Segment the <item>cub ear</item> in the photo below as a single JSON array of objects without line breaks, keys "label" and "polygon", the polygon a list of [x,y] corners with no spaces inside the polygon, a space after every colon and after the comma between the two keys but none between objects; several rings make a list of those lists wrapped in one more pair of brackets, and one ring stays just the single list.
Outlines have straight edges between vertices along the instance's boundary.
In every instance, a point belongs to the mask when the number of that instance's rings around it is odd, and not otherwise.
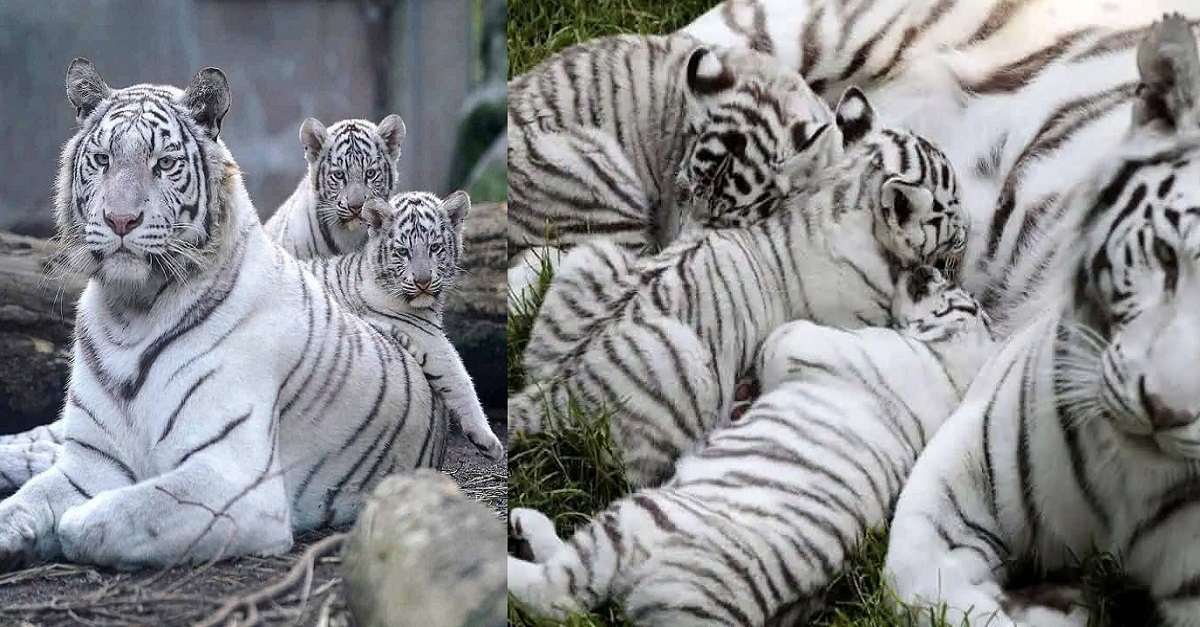
[{"label": "cub ear", "polygon": [[401,155],[401,145],[406,135],[406,127],[401,117],[396,114],[392,114],[385,117],[377,126],[377,132],[384,143],[390,159],[393,163],[399,160]]},{"label": "cub ear", "polygon": [[66,78],[66,89],[69,100],[76,110],[76,116],[77,122],[82,123],[103,100],[111,95],[112,91],[105,83],[96,69],[88,59],[80,57],[75,59],[70,63]]},{"label": "cub ear", "polygon": [[824,172],[836,165],[844,153],[840,131],[831,122],[818,125],[812,123],[798,122],[792,126],[792,137],[795,153],[782,163],[776,176],[777,185],[785,194],[796,184],[802,185],[815,180]]},{"label": "cub ear", "polygon": [[858,142],[879,129],[878,119],[874,109],[860,88],[852,86],[844,91],[835,109],[835,122],[842,134],[843,145],[847,147]]},{"label": "cub ear", "polygon": [[317,119],[313,117],[309,117],[304,120],[300,128],[300,138],[305,150],[305,159],[311,163],[315,163],[324,149],[328,144],[330,139],[329,134],[325,126]]},{"label": "cub ear", "polygon": [[731,70],[718,56],[715,52],[706,47],[702,46],[694,50],[689,57],[686,68],[686,85],[691,93],[701,96],[707,96],[722,92],[732,87],[735,82],[734,76]]},{"label": "cub ear", "polygon": [[1197,107],[1200,96],[1200,58],[1192,30],[1187,20],[1178,13],[1166,15],[1150,29],[1137,49],[1137,63],[1140,79],[1133,107],[1132,130],[1137,131],[1148,128],[1156,131],[1178,132],[1200,128],[1200,112]]},{"label": "cub ear", "polygon": [[365,219],[370,230],[378,232],[389,226],[394,216],[392,207],[386,199],[376,197],[367,200],[364,204],[362,208],[361,214]]},{"label": "cub ear", "polygon": [[181,100],[182,104],[190,110],[194,119],[210,138],[215,140],[219,136],[222,120],[231,105],[231,93],[226,77],[220,69],[212,67],[199,71],[184,93]]},{"label": "cub ear", "polygon": [[898,227],[906,227],[913,218],[929,214],[933,210],[934,198],[931,191],[922,186],[913,184],[905,181],[898,176],[893,176],[886,180],[881,189],[881,203],[883,218],[886,223]]},{"label": "cub ear", "polygon": [[451,225],[457,236],[461,239],[464,229],[467,216],[471,208],[471,203],[468,193],[462,190],[459,190],[454,192],[442,199],[443,206],[450,221]]}]

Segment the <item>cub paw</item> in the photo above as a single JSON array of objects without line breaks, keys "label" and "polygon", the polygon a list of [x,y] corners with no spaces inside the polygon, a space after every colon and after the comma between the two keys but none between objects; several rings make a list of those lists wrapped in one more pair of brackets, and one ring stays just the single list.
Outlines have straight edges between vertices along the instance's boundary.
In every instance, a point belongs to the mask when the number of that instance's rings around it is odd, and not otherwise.
[{"label": "cub paw", "polygon": [[506,449],[497,436],[490,429],[483,433],[473,433],[469,431],[464,431],[464,434],[470,442],[477,450],[481,452],[488,461],[495,462],[502,460],[504,457]]},{"label": "cub paw", "polygon": [[509,514],[509,536],[519,544],[518,552],[531,561],[540,563],[548,560],[562,547],[562,541],[558,536],[553,523],[550,519],[539,511],[527,508],[514,508]]},{"label": "cub paw", "polygon": [[0,508],[0,573],[19,569],[31,563],[36,557],[37,536],[35,520],[32,514],[19,507]]}]

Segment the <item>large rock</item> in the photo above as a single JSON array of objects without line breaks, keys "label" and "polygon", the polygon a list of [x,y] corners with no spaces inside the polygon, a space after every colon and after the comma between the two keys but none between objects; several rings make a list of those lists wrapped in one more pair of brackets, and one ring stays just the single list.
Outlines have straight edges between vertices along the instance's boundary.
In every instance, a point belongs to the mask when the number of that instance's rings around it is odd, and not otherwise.
[{"label": "large rock", "polygon": [[380,483],[366,504],[348,538],[343,564],[347,601],[359,627],[394,627],[400,625],[419,625],[423,627],[502,627],[507,621],[506,551],[507,537],[503,524],[489,508],[466,497],[449,477],[433,470],[421,470],[408,474],[390,476]]},{"label": "large rock", "polygon": [[0,232],[0,433],[15,433],[55,420],[62,406],[68,373],[75,304],[85,284],[79,277],[47,268],[47,263],[56,248],[47,241]]},{"label": "large rock", "polygon": [[484,407],[506,407],[507,383],[507,312],[506,308],[507,280],[505,266],[507,258],[505,232],[507,221],[506,203],[478,203],[473,205],[467,220],[465,239],[465,258],[462,264],[466,271],[460,278],[458,288],[448,297],[445,322],[449,336],[462,356],[465,364],[475,383],[476,389]]}]

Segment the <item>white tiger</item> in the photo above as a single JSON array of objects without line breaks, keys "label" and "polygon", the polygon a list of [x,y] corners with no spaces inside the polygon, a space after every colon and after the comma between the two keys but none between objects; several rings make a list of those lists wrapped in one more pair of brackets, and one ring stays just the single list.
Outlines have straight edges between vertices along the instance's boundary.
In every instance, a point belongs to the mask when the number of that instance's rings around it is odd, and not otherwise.
[{"label": "white tiger", "polygon": [[361,214],[364,203],[372,197],[388,198],[397,193],[399,181],[398,166],[406,127],[400,116],[393,114],[385,117],[377,126],[367,120],[348,119],[337,122],[327,128],[316,118],[306,118],[299,129],[308,170],[294,192],[275,212],[265,224],[267,234],[298,259],[341,255],[360,249],[367,240],[367,231]]},{"label": "white tiger", "polygon": [[883,525],[919,450],[951,412],[993,345],[987,316],[969,295],[926,265],[901,276],[891,306],[897,330],[871,328],[849,331],[802,321],[783,325],[768,337],[758,361],[765,393],[739,422],[711,433],[701,449],[681,458],[671,480],[661,488],[642,490],[616,501],[565,542],[559,541],[552,522],[536,510],[517,508],[510,513],[510,533],[532,553],[533,563],[509,556],[509,591],[541,613],[587,610],[608,599],[619,600],[635,625],[732,625],[798,624],[868,530]]},{"label": "white tiger", "polygon": [[1043,573],[1066,567],[1098,551],[1116,556],[1128,576],[1155,600],[1157,616],[1139,615],[1117,624],[1200,626],[1200,402],[1200,204],[1200,62],[1193,33],[1185,19],[1174,14],[1155,27],[1137,49],[1139,83],[1125,139],[1100,157],[1100,164],[1063,200],[1061,223],[1034,241],[1012,273],[1007,296],[1022,306],[1013,315],[1028,322],[980,372],[961,405],[918,460],[897,504],[885,571],[900,600],[913,605],[946,604],[951,625],[968,616],[974,625],[1086,625],[1087,608],[1019,605],[1007,587],[1012,564],[1030,560]]},{"label": "white tiger", "polygon": [[266,236],[234,162],[217,134],[231,98],[225,76],[215,67],[201,71],[186,90],[149,84],[111,90],[88,60],[75,59],[67,72],[67,94],[77,112],[78,130],[64,146],[57,185],[56,219],[71,262],[91,278],[78,302],[72,370],[60,426],[64,443],[59,459],[0,504],[0,568],[35,558],[57,558],[125,568],[288,551],[295,531],[353,520],[361,494],[394,468],[438,465],[445,451],[446,416],[413,359],[394,340],[337,305],[316,279]]},{"label": "white tiger", "polygon": [[[727,0],[681,31],[709,45],[748,48],[770,54],[799,72],[826,101],[836,98],[846,84],[861,86],[888,122],[925,137],[942,148],[962,180],[963,204],[972,221],[963,282],[991,313],[1004,336],[1016,328],[1010,321],[1011,303],[1000,303],[1009,269],[1020,263],[1038,229],[1058,222],[1058,201],[1093,168],[1097,158],[1122,142],[1137,81],[1133,48],[1167,3],[1130,0],[1087,2],[1068,0],[890,0],[857,3],[849,7],[837,0]],[[1192,18],[1200,17],[1200,4],[1187,0],[1169,2]]]},{"label": "white tiger", "polygon": [[458,420],[467,439],[493,461],[503,457],[504,447],[491,429],[468,372],[442,326],[445,297],[458,273],[463,247],[463,232],[471,204],[468,195],[460,190],[443,199],[426,192],[406,192],[389,199],[369,199],[361,210],[370,235],[364,249],[337,257],[308,259],[302,264],[319,279],[339,304],[366,320],[397,331],[403,346],[418,362],[431,386],[445,402],[452,417]]},{"label": "white tiger", "polygon": [[852,87],[837,108],[837,127],[817,141],[844,143],[844,159],[785,200],[786,207],[746,228],[692,229],[657,256],[628,267],[613,292],[609,269],[595,260],[616,257],[614,241],[593,242],[572,251],[561,265],[568,286],[552,285],[532,330],[524,361],[532,383],[508,400],[509,431],[540,430],[546,413],[566,415],[570,396],[594,411],[605,407],[615,410],[608,423],[632,485],[653,485],[667,477],[673,457],[688,449],[729,417],[735,381],[748,370],[765,336],[778,325],[797,318],[850,326],[885,323],[897,273],[905,266],[928,261],[955,266],[966,237],[954,174],[937,148],[919,137],[878,126],[872,106]]},{"label": "white tiger", "polygon": [[[832,121],[829,108],[792,72],[764,55],[702,47],[689,37],[625,35],[601,38],[565,49],[509,83],[508,126],[510,291],[516,299],[535,281],[540,257],[558,258],[558,250],[601,236],[635,252],[656,251],[675,238],[686,221],[723,225],[740,225],[767,214],[797,181],[803,181],[837,157],[810,150]],[[703,207],[705,211],[685,216],[680,207]]]}]

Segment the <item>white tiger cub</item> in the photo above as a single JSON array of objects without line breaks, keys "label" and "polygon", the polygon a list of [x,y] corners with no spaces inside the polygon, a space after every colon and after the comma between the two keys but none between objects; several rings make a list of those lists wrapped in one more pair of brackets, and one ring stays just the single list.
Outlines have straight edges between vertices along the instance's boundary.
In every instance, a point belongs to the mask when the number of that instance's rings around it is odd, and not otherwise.
[{"label": "white tiger cub", "polygon": [[91,278],[78,303],[71,375],[60,427],[65,442],[57,461],[0,503],[0,569],[36,558],[56,558],[126,568],[287,551],[295,531],[352,521],[364,492],[393,469],[440,465],[446,442],[446,415],[414,360],[388,336],[338,306],[316,279],[266,236],[234,162],[218,135],[231,95],[224,74],[213,67],[200,72],[186,90],[153,84],[111,90],[88,60],[75,59],[67,72],[67,94],[77,113],[78,130],[64,146],[57,185],[56,219],[71,262]]},{"label": "white tiger cub", "polygon": [[739,422],[710,434],[702,448],[680,459],[673,477],[662,488],[641,490],[614,503],[565,542],[558,539],[552,522],[535,510],[516,508],[510,513],[510,533],[532,552],[533,563],[509,556],[509,591],[541,613],[554,615],[592,608],[608,599],[620,601],[633,624],[651,626],[704,625],[725,626],[798,625],[868,529],[884,525],[911,466],[927,440],[952,411],[993,344],[986,314],[964,290],[945,280],[937,270],[924,266],[900,277],[891,307],[897,330],[874,327],[849,331],[802,321],[782,326],[768,337],[759,359],[765,393]]},{"label": "white tiger cub", "polygon": [[[812,147],[832,121],[829,109],[793,71],[758,53],[702,47],[689,37],[624,35],[600,38],[565,49],[509,83],[508,122],[510,290],[516,298],[535,280],[539,257],[557,257],[558,251],[599,236],[637,252],[658,250],[674,239],[687,220],[723,225],[743,224],[767,214],[795,183],[826,167],[837,155],[824,155]],[[682,207],[704,207],[705,212],[686,216]]]},{"label": "white tiger cub", "polygon": [[1138,624],[1184,627],[1200,626],[1200,372],[1200,139],[1200,61],[1193,32],[1184,18],[1173,14],[1155,26],[1137,49],[1139,84],[1125,141],[1114,147],[1064,201],[1061,224],[1035,242],[1026,263],[1016,268],[1009,289],[1025,306],[1017,315],[1033,321],[982,368],[960,407],[922,453],[898,501],[884,572],[902,602],[918,605],[945,604],[950,625],[968,617],[973,625],[1086,625],[1088,609],[1020,605],[1006,588],[1012,563],[1029,562],[1046,574],[1099,552],[1114,555],[1135,584],[1142,586],[1156,605],[1157,616],[1136,616]]},{"label": "white tiger cub", "polygon": [[958,203],[955,175],[938,149],[917,136],[880,127],[870,104],[857,89],[849,89],[838,107],[837,127],[817,141],[844,143],[845,157],[808,185],[791,193],[785,207],[745,228],[692,229],[656,257],[639,260],[614,284],[612,268],[594,262],[598,258],[620,259],[615,241],[590,242],[573,250],[562,265],[567,286],[552,285],[532,330],[524,359],[533,382],[508,400],[509,432],[541,430],[546,413],[565,415],[571,396],[588,408],[614,410],[608,424],[632,485],[653,485],[666,478],[674,458],[728,419],[735,383],[749,368],[768,332],[791,319],[808,319],[827,324],[866,325],[886,323],[896,276],[903,267],[925,262],[957,266],[966,238],[966,223]]},{"label": "white tiger cub", "polygon": [[266,232],[287,251],[299,259],[341,255],[361,248],[367,239],[367,230],[362,215],[363,204],[372,197],[388,198],[398,192],[401,145],[406,134],[405,124],[398,114],[387,115],[378,125],[362,119],[348,119],[337,122],[327,128],[316,118],[307,118],[301,125],[300,136],[308,171],[291,196],[282,204],[265,224]]},{"label": "white tiger cub", "polygon": [[417,360],[434,391],[441,395],[452,417],[458,420],[467,439],[492,461],[502,458],[505,449],[490,427],[471,378],[459,354],[446,335],[443,325],[444,300],[460,269],[463,246],[463,232],[471,204],[466,192],[457,191],[443,199],[426,192],[406,192],[389,199],[370,199],[363,205],[362,214],[370,235],[364,249],[338,257],[309,259],[303,263],[324,285],[338,303],[361,317],[396,331],[403,346]]}]

